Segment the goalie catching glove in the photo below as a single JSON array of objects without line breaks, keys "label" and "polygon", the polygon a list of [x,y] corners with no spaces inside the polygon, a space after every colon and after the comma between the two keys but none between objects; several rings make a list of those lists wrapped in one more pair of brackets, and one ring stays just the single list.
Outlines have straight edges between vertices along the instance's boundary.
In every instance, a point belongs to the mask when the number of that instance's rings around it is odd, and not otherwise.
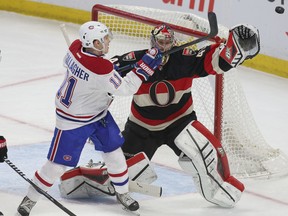
[{"label": "goalie catching glove", "polygon": [[134,71],[142,81],[147,81],[149,77],[153,75],[154,74],[154,70],[161,64],[162,60],[162,53],[157,48],[153,48],[149,50],[148,50],[146,54],[143,56],[141,60],[137,62]]},{"label": "goalie catching glove", "polygon": [[229,32],[228,40],[227,40],[226,44],[222,47],[220,52],[220,56],[233,67],[236,67],[244,62],[244,60],[248,59],[252,59],[254,57],[259,53],[260,49],[260,39],[258,29],[253,26],[246,24],[239,24],[232,28]]}]

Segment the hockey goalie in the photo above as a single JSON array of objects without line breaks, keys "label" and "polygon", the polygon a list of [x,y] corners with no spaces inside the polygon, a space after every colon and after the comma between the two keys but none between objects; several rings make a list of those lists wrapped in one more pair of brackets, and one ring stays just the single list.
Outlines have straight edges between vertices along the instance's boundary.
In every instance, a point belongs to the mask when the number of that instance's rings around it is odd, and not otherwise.
[{"label": "hockey goalie", "polygon": [[[115,195],[115,190],[109,178],[105,164],[101,162],[95,163],[91,159],[87,165],[77,167],[73,169],[67,171],[61,176],[60,181],[59,189],[62,197],[69,198],[86,198],[106,195],[113,196]],[[161,196],[162,192],[162,188],[157,186],[149,185],[156,180],[157,176],[146,155],[142,151],[133,157],[127,160],[129,179],[130,179],[129,186],[129,191],[154,196]]]},{"label": "hockey goalie", "polygon": [[[224,207],[233,207],[239,201],[244,190],[244,185],[230,174],[227,156],[221,144],[210,131],[196,120],[188,124],[184,130],[179,134],[175,140],[176,145],[182,152],[178,161],[182,169],[192,175],[196,188],[201,195],[209,202]],[[86,198],[106,195],[115,196],[115,190],[109,178],[105,164],[101,162],[94,163],[91,159],[87,165],[77,167],[66,172],[61,176],[59,188],[62,197],[69,198]],[[162,188],[150,184],[158,178],[145,153],[141,152],[132,157],[127,160],[128,170],[130,182],[129,187],[130,191],[158,197],[162,195]]]}]

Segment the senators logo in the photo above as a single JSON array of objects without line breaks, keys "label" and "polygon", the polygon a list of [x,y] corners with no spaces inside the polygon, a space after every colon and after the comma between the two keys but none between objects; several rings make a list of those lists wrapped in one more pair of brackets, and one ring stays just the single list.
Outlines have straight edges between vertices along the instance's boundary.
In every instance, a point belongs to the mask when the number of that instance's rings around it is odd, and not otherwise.
[{"label": "senators logo", "polygon": [[[166,80],[164,80],[159,82],[154,82],[151,87],[149,91],[150,97],[154,104],[160,107],[164,107],[170,105],[173,101],[175,99],[176,93],[175,88],[174,90],[173,84]],[[167,96],[166,101],[161,101],[159,97],[162,97],[157,93],[159,89],[160,88],[164,89],[163,88],[167,90]]]}]

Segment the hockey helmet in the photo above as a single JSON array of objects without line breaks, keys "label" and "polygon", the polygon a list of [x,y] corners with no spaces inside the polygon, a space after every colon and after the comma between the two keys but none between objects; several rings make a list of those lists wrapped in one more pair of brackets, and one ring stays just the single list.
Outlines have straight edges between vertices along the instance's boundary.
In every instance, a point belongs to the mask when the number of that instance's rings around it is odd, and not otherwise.
[{"label": "hockey helmet", "polygon": [[102,44],[104,48],[104,37],[108,35],[110,37],[110,41],[113,38],[112,35],[111,31],[109,30],[107,26],[100,22],[94,21],[91,21],[84,23],[80,28],[79,32],[80,36],[80,41],[82,42],[82,46],[85,48],[95,48],[93,44],[94,41],[97,40],[102,43]]},{"label": "hockey helmet", "polygon": [[163,52],[164,52],[171,49],[175,42],[174,33],[174,31],[166,24],[162,24],[160,25],[155,27],[151,32],[151,47],[155,47],[159,49]]}]

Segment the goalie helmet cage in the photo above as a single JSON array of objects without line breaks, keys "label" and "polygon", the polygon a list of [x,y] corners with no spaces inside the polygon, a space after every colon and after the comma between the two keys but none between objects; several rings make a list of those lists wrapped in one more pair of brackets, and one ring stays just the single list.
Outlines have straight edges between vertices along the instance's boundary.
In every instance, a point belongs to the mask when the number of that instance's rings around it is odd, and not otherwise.
[{"label": "goalie helmet cage", "polygon": [[[210,76],[203,78],[194,79],[192,90],[194,106],[199,121],[205,125],[221,142],[227,154],[229,161],[231,173],[238,178],[257,177],[271,177],[277,175],[283,175],[287,173],[288,157],[278,149],[275,149],[268,145],[259,130],[254,120],[238,78],[237,77],[237,69],[233,69],[222,75]],[[150,47],[150,32],[154,26],[163,23],[168,23],[175,32],[175,36],[178,44],[186,43],[196,38],[205,36],[209,31],[209,25],[208,20],[199,17],[193,14],[134,6],[120,5],[111,5],[107,6],[96,4],[92,10],[92,20],[103,22],[112,30],[114,39],[111,43],[109,57],[138,49],[146,49]],[[128,117],[129,117],[131,97],[121,97],[117,96],[114,100],[110,107],[111,113],[122,130]],[[213,38],[209,41],[202,42],[191,48],[200,48],[211,43],[218,42],[220,38],[227,38],[229,30],[224,26],[218,25],[219,29],[218,37]]]}]

